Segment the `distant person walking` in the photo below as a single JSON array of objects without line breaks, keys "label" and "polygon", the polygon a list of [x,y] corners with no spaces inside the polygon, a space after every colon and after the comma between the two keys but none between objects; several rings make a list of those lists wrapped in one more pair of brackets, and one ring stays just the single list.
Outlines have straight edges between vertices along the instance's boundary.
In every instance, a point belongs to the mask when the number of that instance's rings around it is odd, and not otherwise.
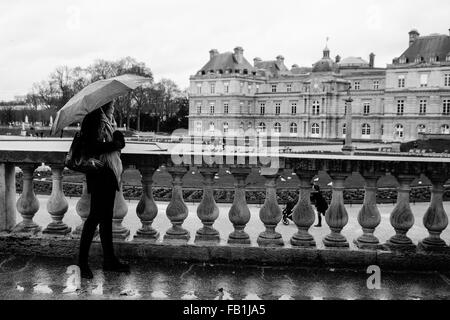
[{"label": "distant person walking", "polygon": [[315,227],[321,227],[322,225],[322,215],[326,216],[325,215],[326,211],[328,208],[328,204],[324,197],[323,196],[321,191],[319,185],[315,184],[313,186],[312,198],[316,208],[317,209],[318,223]]},{"label": "distant person walking", "polygon": [[293,210],[297,202],[296,200],[291,197],[289,197],[285,208],[282,212],[282,218],[283,224],[288,225],[289,225],[289,220],[293,221]]},{"label": "distant person walking", "polygon": [[108,271],[129,272],[129,265],[120,261],[114,254],[112,232],[112,224],[115,195],[119,188],[122,171],[122,163],[120,157],[120,150],[125,147],[125,141],[122,133],[113,129],[113,113],[114,109],[112,103],[109,103],[88,114],[83,120],[80,133],[84,152],[91,158],[96,169],[86,174],[87,189],[91,196],[90,211],[89,215],[84,224],[80,241],[79,260],[79,265],[82,277],[90,279],[94,277],[88,263],[88,259],[89,251],[97,226],[100,225],[100,235],[103,252],[103,270]]}]

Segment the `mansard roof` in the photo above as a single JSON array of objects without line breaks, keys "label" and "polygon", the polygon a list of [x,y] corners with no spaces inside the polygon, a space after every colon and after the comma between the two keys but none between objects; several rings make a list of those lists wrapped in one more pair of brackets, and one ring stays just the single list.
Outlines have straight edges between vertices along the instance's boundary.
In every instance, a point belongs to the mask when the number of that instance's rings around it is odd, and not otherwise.
[{"label": "mansard roof", "polygon": [[212,57],[208,63],[203,67],[201,68],[200,72],[204,71],[204,72],[208,73],[208,72],[212,71],[216,72],[220,70],[224,71],[229,70],[233,70],[233,72],[236,70],[248,70],[248,72],[255,71],[252,65],[243,57],[239,63],[237,56],[231,52],[226,52],[224,53],[219,53]]},{"label": "mansard roof", "polygon": [[418,58],[423,58],[423,60],[428,61],[432,58],[438,58],[438,61],[445,61],[447,56],[450,54],[450,36],[439,34],[433,34],[428,36],[418,37],[410,46],[400,57],[402,58],[406,58],[409,63],[414,62]]}]

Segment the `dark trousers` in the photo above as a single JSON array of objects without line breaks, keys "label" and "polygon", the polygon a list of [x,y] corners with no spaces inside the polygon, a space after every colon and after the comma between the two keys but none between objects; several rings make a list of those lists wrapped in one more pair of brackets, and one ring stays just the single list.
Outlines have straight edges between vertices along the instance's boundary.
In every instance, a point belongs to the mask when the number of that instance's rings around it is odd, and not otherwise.
[{"label": "dark trousers", "polygon": [[97,227],[99,224],[101,242],[103,251],[103,257],[105,262],[110,262],[115,259],[112,234],[112,224],[114,204],[117,187],[116,179],[112,170],[106,168],[94,173],[87,174],[87,179],[88,191],[91,196],[90,211],[89,215],[84,224],[80,241],[79,260],[79,265],[86,265],[88,262],[89,250]]}]

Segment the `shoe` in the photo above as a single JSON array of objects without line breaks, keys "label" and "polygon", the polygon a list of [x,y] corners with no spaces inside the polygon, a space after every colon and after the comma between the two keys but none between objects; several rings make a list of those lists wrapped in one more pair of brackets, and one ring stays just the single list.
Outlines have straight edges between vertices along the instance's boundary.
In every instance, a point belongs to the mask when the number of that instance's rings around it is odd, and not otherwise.
[{"label": "shoe", "polygon": [[88,265],[79,265],[80,270],[80,274],[81,278],[88,279],[93,279],[93,274],[91,270]]},{"label": "shoe", "polygon": [[320,224],[316,225],[313,227],[322,227],[322,225]]},{"label": "shoe", "polygon": [[283,224],[285,225],[289,225],[289,223],[288,219],[287,219],[283,217]]},{"label": "shoe", "polygon": [[103,270],[105,271],[122,272],[126,273],[130,272],[130,268],[128,263],[123,262],[117,259],[118,260],[114,260],[111,262],[107,262],[103,263]]}]

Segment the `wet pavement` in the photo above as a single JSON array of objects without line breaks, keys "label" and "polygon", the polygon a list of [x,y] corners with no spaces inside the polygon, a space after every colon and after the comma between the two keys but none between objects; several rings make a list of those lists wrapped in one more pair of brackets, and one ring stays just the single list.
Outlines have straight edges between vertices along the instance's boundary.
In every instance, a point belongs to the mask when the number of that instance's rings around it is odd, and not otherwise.
[{"label": "wet pavement", "polygon": [[367,282],[370,275],[365,270],[311,269],[283,268],[254,266],[194,264],[181,263],[174,265],[168,265],[137,261],[131,261],[132,273],[124,274],[101,271],[101,261],[92,261],[91,266],[94,273],[94,279],[77,282],[77,278],[71,269],[73,260],[38,257],[0,256],[0,299],[37,299],[41,300],[68,299],[117,299],[190,300],[194,299],[207,300],[351,300],[359,299],[366,300],[378,300],[405,299],[410,300],[433,299],[446,300],[450,299],[450,273],[426,272],[428,273],[380,272],[380,289],[368,289]]}]

